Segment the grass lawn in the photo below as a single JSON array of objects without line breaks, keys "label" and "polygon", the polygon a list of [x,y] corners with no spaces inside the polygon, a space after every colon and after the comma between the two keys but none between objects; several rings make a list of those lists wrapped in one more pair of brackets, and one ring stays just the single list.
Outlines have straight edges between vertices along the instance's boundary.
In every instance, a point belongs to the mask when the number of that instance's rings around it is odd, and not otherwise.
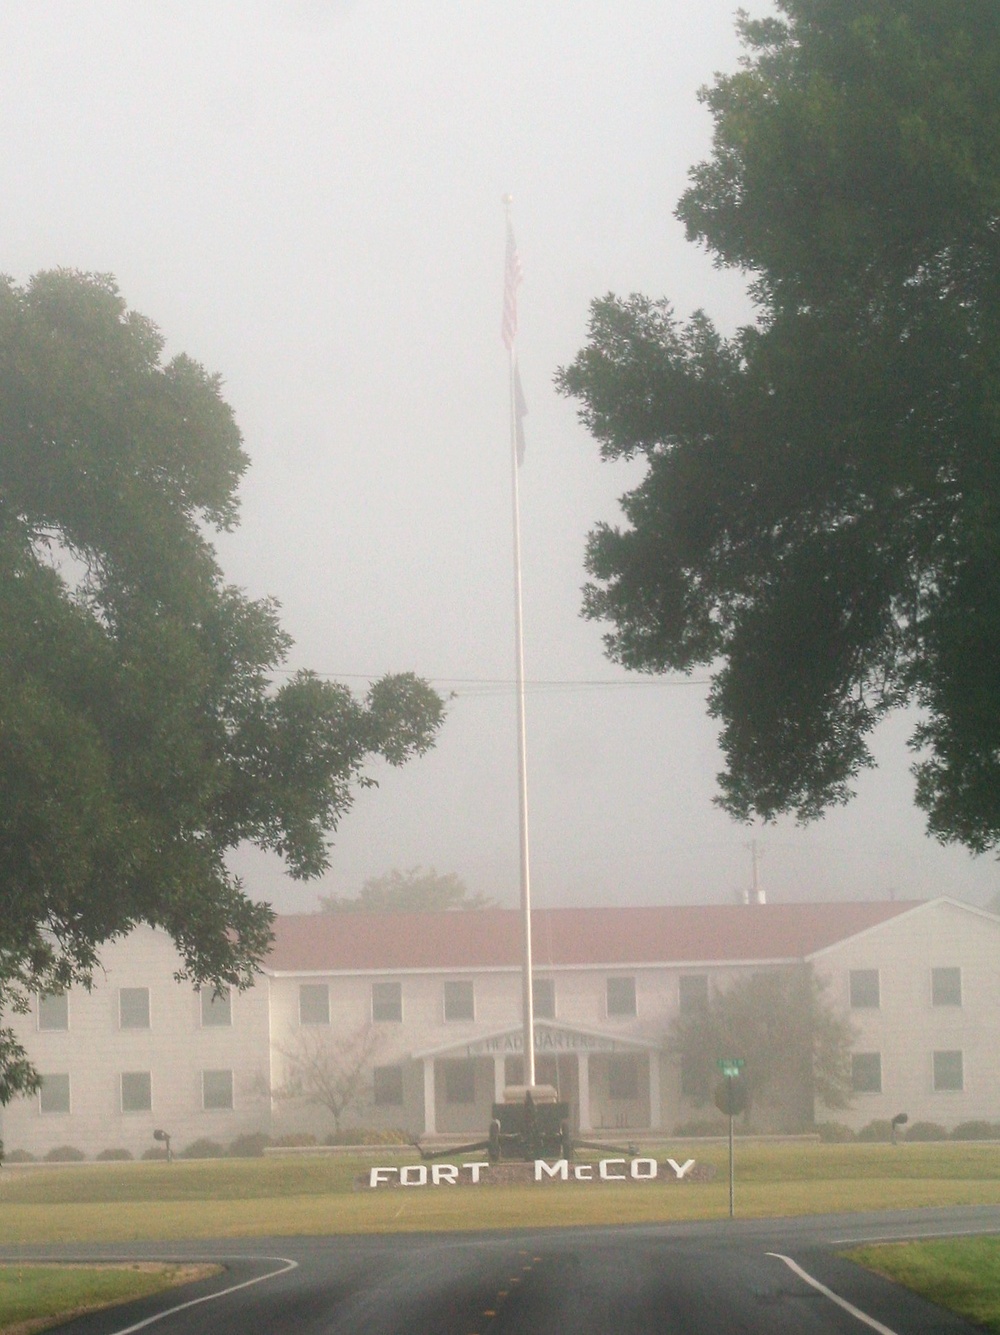
[{"label": "grass lawn", "polygon": [[[437,1230],[643,1222],[720,1218],[728,1214],[727,1147],[670,1142],[655,1157],[692,1157],[717,1166],[714,1182],[617,1186],[607,1183],[506,1187],[355,1189],[355,1179],[377,1161],[334,1156],[275,1159],[72,1165],[5,1171],[0,1176],[0,1245]],[[736,1211],[742,1218],[963,1204],[1000,1204],[1000,1159],[994,1147],[951,1143],[902,1145],[737,1144]],[[414,1163],[413,1150],[385,1154],[380,1164]]]},{"label": "grass lawn", "polygon": [[217,1272],[218,1266],[178,1266],[144,1263],[136,1265],[103,1267],[19,1265],[0,1266],[0,1332],[17,1331],[19,1335],[28,1335],[93,1310],[150,1295],[166,1288]]},{"label": "grass lawn", "polygon": [[1000,1335],[1000,1238],[991,1237],[871,1246],[853,1249],[845,1253],[847,1258],[910,1288],[928,1299]]}]

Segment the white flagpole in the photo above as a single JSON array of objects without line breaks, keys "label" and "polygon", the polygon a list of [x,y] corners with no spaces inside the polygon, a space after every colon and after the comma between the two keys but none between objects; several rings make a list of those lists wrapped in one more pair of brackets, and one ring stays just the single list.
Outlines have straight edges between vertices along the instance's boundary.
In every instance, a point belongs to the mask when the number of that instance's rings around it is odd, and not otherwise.
[{"label": "white flagpole", "polygon": [[[516,382],[516,356],[512,337],[508,343],[508,359],[514,584],[515,642],[519,789],[520,894],[523,934],[522,989],[524,1083],[533,1087],[535,1083],[530,878],[525,695],[523,637],[523,621],[518,462]],[[509,245],[511,195],[504,197]],[[508,252],[505,285],[510,286],[513,278],[509,270],[511,258]],[[505,299],[510,295],[505,289]]]}]

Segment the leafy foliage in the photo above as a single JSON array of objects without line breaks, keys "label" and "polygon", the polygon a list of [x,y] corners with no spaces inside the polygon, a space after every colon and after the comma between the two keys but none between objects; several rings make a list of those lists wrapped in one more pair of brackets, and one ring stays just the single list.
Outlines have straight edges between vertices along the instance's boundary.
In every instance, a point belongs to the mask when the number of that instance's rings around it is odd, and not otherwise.
[{"label": "leafy foliage", "polygon": [[[444,714],[442,700],[410,673],[384,678],[360,702],[344,687],[300,671],[275,689],[271,678],[291,647],[272,599],[251,600],[225,582],[206,533],[236,524],[236,487],[248,461],[220,380],[183,355],[162,361],[163,339],[152,322],[127,309],[111,277],[58,271],[38,274],[24,290],[0,279],[0,1011],[18,1010],[31,991],[55,991],[89,978],[100,944],[144,921],[170,932],[195,983],[246,986],[270,941],[271,908],[248,898],[226,867],[226,854],[245,840],[282,854],[293,877],[315,877],[327,864],[329,837],[348,808],[371,755],[399,764],[430,746]],[[0,1104],[33,1087],[36,1079],[11,1029],[0,1030]]]},{"label": "leafy foliage", "polygon": [[763,1103],[782,1110],[795,1126],[812,1124],[816,1099],[830,1110],[849,1106],[851,1089],[850,1072],[851,1026],[830,1007],[823,994],[823,986],[808,967],[780,971],[776,970],[746,975],[723,990],[715,989],[704,1006],[691,1008],[672,1021],[667,1048],[679,1058],[690,1086],[709,1092],[719,1080],[718,1062],[739,1057],[745,1062],[740,1077],[746,1081],[754,1109]]},{"label": "leafy foliage", "polygon": [[413,912],[487,908],[492,906],[492,900],[482,894],[470,895],[464,882],[456,873],[438,874],[433,867],[426,870],[418,866],[402,872],[394,868],[382,876],[368,879],[357,897],[320,896],[320,908],[326,912]]},{"label": "leafy foliage", "polygon": [[665,302],[607,296],[592,307],[589,344],[557,378],[609,459],[644,456],[646,476],[622,501],[627,527],[598,526],[589,538],[584,615],[610,622],[608,653],[627,667],[660,673],[714,665],[709,711],[719,720],[728,769],[720,776],[722,805],[741,819],[790,811],[807,820],[848,799],[859,771],[872,764],[868,736],[885,712],[907,703],[920,706],[916,797],[935,836],[982,851],[1000,844],[1000,198],[1000,10],[992,0],[778,0],[779,17],[739,23],[747,54],[739,73],[721,77],[701,95],[714,119],[714,154],[694,170],[677,212],[691,239],[751,277],[758,322],[725,339],[701,312],[682,325]]}]

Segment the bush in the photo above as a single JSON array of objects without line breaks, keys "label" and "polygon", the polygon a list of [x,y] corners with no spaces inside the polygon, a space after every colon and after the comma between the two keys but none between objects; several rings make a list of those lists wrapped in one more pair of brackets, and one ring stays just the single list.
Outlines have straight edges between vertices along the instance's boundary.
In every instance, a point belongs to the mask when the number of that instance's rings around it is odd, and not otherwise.
[{"label": "bush", "polygon": [[728,1123],[714,1119],[693,1119],[675,1126],[673,1134],[682,1137],[715,1137],[728,1135]]},{"label": "bush", "polygon": [[271,1141],[272,1146],[283,1148],[295,1148],[317,1146],[317,1137],[309,1133],[297,1132],[286,1134]]},{"label": "bush", "polygon": [[233,1157],[262,1157],[266,1146],[270,1144],[269,1138],[264,1134],[259,1132],[243,1133],[231,1143],[228,1149],[228,1156]]},{"label": "bush", "polygon": [[32,1163],[37,1162],[37,1156],[26,1150],[22,1149],[16,1149],[4,1154],[6,1163]]},{"label": "bush", "polygon": [[180,1151],[178,1157],[186,1159],[212,1159],[224,1157],[226,1152],[223,1145],[207,1137],[203,1137],[196,1140]]},{"label": "bush", "polygon": [[970,1120],[957,1125],[951,1133],[951,1138],[955,1140],[995,1140],[1000,1139],[1000,1124],[981,1120]]},{"label": "bush", "polygon": [[861,1142],[889,1142],[892,1138],[892,1129],[891,1122],[887,1119],[875,1119],[859,1130],[857,1134],[857,1140]]},{"label": "bush", "polygon": [[833,1121],[817,1123],[816,1130],[822,1143],[847,1143],[854,1142],[857,1138],[853,1129],[845,1124]]},{"label": "bush", "polygon": [[949,1134],[945,1126],[929,1121],[916,1121],[906,1129],[905,1139],[908,1141],[921,1142],[947,1140]]},{"label": "bush", "polygon": [[124,1148],[108,1148],[99,1152],[95,1157],[95,1161],[131,1161],[134,1157],[128,1149]]},{"label": "bush", "polygon": [[166,1161],[167,1157],[166,1149],[159,1146],[154,1146],[144,1150],[140,1158],[144,1161]]},{"label": "bush", "polygon": [[86,1159],[84,1152],[73,1146],[65,1145],[52,1148],[44,1155],[44,1161],[49,1163],[66,1162],[80,1162]]},{"label": "bush", "polygon": [[409,1144],[412,1138],[403,1131],[398,1129],[383,1130],[368,1128],[348,1128],[334,1133],[327,1137],[325,1144],[329,1146],[344,1145],[358,1145],[371,1146]]}]

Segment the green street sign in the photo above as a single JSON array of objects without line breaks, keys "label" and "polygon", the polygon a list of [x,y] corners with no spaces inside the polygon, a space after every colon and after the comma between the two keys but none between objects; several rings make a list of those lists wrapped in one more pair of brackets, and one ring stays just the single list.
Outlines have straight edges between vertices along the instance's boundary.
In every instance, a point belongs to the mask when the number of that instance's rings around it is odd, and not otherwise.
[{"label": "green street sign", "polygon": [[722,1073],[725,1078],[738,1078],[744,1065],[744,1059],[733,1058],[731,1059],[720,1059],[717,1063]]}]

